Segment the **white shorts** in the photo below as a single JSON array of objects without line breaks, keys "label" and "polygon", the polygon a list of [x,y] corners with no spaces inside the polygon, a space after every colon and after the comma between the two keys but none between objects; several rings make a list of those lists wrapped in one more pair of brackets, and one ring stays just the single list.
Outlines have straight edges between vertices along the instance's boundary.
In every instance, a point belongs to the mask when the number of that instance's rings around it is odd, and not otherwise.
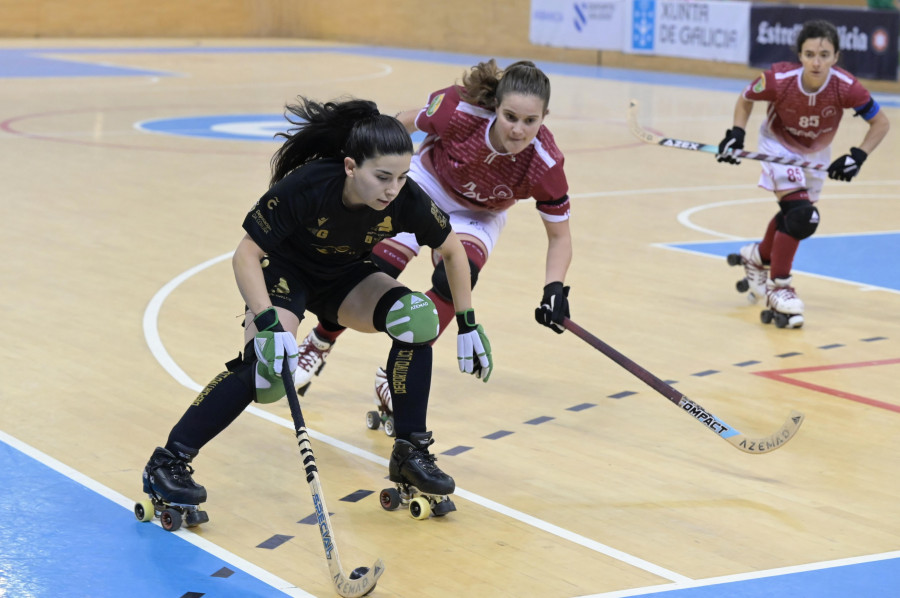
[{"label": "white shorts", "polygon": [[[435,204],[448,214],[453,231],[458,234],[465,234],[475,237],[483,244],[490,255],[508,218],[506,212],[494,212],[483,210],[470,210],[451,197],[436,178],[422,166],[420,157],[417,153],[412,159],[409,175],[431,198]],[[417,255],[421,248],[413,233],[400,233],[391,239],[408,248]]]},{"label": "white shorts", "polygon": [[[771,162],[761,162],[763,169],[757,186],[769,191],[776,192],[804,189],[808,191],[811,202],[816,202],[819,198],[827,172]],[[801,154],[788,149],[776,139],[770,136],[764,124],[760,131],[760,137],[758,151],[765,154],[794,158],[814,163],[829,164],[831,153],[830,146],[816,152]]]}]

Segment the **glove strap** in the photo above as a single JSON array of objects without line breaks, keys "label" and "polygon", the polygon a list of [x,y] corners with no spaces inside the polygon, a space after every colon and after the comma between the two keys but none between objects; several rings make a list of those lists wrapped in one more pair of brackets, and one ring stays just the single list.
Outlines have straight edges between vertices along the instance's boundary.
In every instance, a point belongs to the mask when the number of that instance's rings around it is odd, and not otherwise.
[{"label": "glove strap", "polygon": [[474,314],[474,310],[470,308],[464,311],[456,313],[456,318],[459,330],[462,333],[469,332],[476,329],[477,326]]},{"label": "glove strap", "polygon": [[269,331],[274,332],[284,332],[278,317],[277,311],[273,306],[265,309],[255,316],[253,321],[258,331],[263,332]]}]

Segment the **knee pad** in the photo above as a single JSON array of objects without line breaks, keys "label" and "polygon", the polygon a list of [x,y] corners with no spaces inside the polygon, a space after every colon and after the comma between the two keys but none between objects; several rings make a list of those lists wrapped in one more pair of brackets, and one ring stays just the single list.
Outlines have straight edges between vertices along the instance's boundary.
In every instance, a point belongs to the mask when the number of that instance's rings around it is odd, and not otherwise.
[{"label": "knee pad", "polygon": [[416,345],[429,343],[438,337],[440,324],[437,310],[433,302],[425,294],[418,292],[414,292],[405,287],[396,287],[391,289],[381,298],[376,306],[373,318],[373,324],[377,330],[387,332],[392,338],[405,344]]},{"label": "knee pad", "polygon": [[[452,302],[452,295],[447,277],[445,265],[442,259],[435,267],[431,279],[433,289],[437,295],[446,301]],[[478,278],[480,269],[479,264],[469,257],[469,261],[471,280],[471,288],[474,288]]]},{"label": "knee pad", "polygon": [[285,389],[281,378],[275,376],[269,377],[267,368],[260,366],[251,341],[245,347],[243,358],[239,357],[226,363],[226,368],[231,372],[246,386],[254,391],[254,401],[263,404],[276,402],[285,396]]},{"label": "knee pad", "polygon": [[814,234],[818,226],[820,218],[817,208],[808,200],[794,200],[781,203],[781,211],[776,217],[776,229],[798,240],[806,239]]}]

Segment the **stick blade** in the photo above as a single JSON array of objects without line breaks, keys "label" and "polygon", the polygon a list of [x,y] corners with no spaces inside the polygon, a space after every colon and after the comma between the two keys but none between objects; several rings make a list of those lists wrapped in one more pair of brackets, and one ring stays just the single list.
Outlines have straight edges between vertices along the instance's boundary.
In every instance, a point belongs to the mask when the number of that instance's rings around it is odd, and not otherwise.
[{"label": "stick blade", "polygon": [[762,454],[774,451],[784,445],[797,433],[805,418],[804,414],[796,410],[792,410],[789,417],[779,430],[769,436],[762,438],[749,438],[741,433],[725,439],[741,451],[752,454]]},{"label": "stick blade", "polygon": [[629,105],[627,116],[627,120],[630,131],[635,137],[646,143],[653,144],[657,144],[661,141],[661,137],[657,136],[643,128],[638,122],[638,101],[631,98]]},{"label": "stick blade", "polygon": [[353,579],[345,576],[339,571],[333,578],[337,593],[344,598],[360,598],[370,593],[375,587],[378,581],[385,569],[384,561],[379,557],[371,568],[363,575]]}]

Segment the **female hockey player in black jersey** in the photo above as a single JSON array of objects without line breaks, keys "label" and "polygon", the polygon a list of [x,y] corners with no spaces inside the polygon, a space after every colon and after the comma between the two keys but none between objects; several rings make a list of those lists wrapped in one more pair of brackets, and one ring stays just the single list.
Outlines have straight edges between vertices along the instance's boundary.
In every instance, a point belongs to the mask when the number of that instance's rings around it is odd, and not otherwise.
[{"label": "female hockey player in black jersey", "polygon": [[297,367],[296,333],[305,311],[363,332],[385,332],[394,339],[387,361],[393,394],[396,438],[390,460],[390,480],[415,486],[423,493],[445,495],[454,492],[455,481],[437,467],[428,449],[433,440],[426,423],[432,364],[431,342],[437,337],[439,325],[436,308],[426,295],[412,291],[376,267],[368,258],[373,245],[400,232],[414,233],[421,244],[437,249],[444,258],[459,323],[458,356],[460,370],[487,379],[493,364],[488,340],[473,316],[468,259],[446,216],[407,174],[414,148],[404,125],[393,117],[380,114],[374,103],[356,98],[321,104],[301,96],[297,104],[287,106],[294,127],[279,135],[286,140],[271,160],[272,174],[269,189],[250,210],[242,225],[246,233],[232,257],[235,279],[246,306],[244,352],[209,383],[172,429],[164,446],[156,448],[143,472],[143,490],[158,504],[193,505],[186,511],[195,524],[206,520],[206,514],[195,508],[207,498],[206,489],[193,481],[191,462],[208,442],[229,425],[251,402],[270,403],[285,395],[280,376],[285,355],[292,371]]}]

